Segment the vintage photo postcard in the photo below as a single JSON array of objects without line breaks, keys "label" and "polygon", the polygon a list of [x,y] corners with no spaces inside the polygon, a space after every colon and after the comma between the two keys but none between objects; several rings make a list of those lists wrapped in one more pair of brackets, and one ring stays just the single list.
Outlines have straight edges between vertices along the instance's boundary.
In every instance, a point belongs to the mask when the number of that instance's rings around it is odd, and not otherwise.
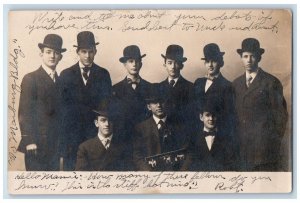
[{"label": "vintage photo postcard", "polygon": [[8,190],[11,195],[30,194],[131,194],[204,193],[288,193],[292,191],[292,143],[293,139],[292,126],[292,67],[293,12],[287,9],[215,9],[163,10],[38,10],[10,11],[8,18],[8,144],[7,160],[8,170]]}]

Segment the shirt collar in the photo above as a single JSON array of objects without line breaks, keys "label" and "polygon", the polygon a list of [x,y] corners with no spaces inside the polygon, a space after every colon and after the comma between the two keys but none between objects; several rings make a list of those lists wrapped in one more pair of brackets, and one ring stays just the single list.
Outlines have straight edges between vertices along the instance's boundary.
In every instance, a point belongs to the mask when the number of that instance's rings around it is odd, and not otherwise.
[{"label": "shirt collar", "polygon": [[46,72],[49,76],[53,74],[55,74],[56,71],[51,69],[52,68],[47,67],[44,63],[42,63],[42,67]]},{"label": "shirt collar", "polygon": [[207,74],[206,75],[205,77],[208,78],[213,78],[211,79],[217,78],[222,74],[220,72],[214,76],[211,76]]},{"label": "shirt collar", "polygon": [[158,122],[161,120],[164,122],[166,122],[167,116],[165,116],[165,117],[161,119],[159,118],[154,115],[153,114],[153,118],[156,124],[158,125]]},{"label": "shirt collar", "polygon": [[251,75],[252,79],[250,80],[254,81],[253,80],[257,75],[259,71],[259,67],[257,70],[250,73],[249,74],[246,70],[246,79],[250,77]]},{"label": "shirt collar", "polygon": [[[79,66],[81,69],[85,67],[87,66],[83,65],[81,61],[79,61]],[[93,63],[92,63],[87,67],[92,67]]]},{"label": "shirt collar", "polygon": [[110,139],[111,141],[113,134],[112,134],[108,137],[104,137],[99,131],[98,133],[98,137],[100,140],[102,142],[108,139]]},{"label": "shirt collar", "polygon": [[172,78],[168,77],[168,82],[169,84],[171,80],[174,80],[175,84],[174,82],[174,86],[177,82],[180,76],[174,79],[170,79]]},{"label": "shirt collar", "polygon": [[137,80],[134,80],[129,77],[128,78],[128,74],[126,77],[126,81],[130,81],[131,80],[133,82],[140,83],[141,79],[141,77],[139,76],[135,79]]},{"label": "shirt collar", "polygon": [[217,128],[216,128],[212,130],[209,129],[204,126],[203,131],[208,132],[214,131],[215,133],[217,130]]}]

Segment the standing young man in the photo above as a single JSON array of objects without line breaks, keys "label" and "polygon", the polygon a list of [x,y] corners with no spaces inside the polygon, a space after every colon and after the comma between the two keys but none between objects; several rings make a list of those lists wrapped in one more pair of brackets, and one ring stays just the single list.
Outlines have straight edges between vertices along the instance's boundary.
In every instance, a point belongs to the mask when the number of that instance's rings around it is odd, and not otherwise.
[{"label": "standing young man", "polygon": [[241,162],[240,161],[241,170],[246,171],[279,171],[279,162],[281,141],[286,128],[287,116],[286,102],[283,95],[283,88],[281,82],[274,76],[266,72],[258,65],[265,50],[261,48],[258,40],[253,38],[248,38],[242,41],[242,49],[236,49],[243,62],[245,73],[233,81],[233,86],[235,91],[236,99],[235,105],[237,114],[237,135],[239,138],[240,156]]},{"label": "standing young man", "polygon": [[62,151],[64,158],[64,170],[75,170],[76,155],[79,144],[87,139],[95,136],[97,132],[95,125],[93,125],[94,115],[92,111],[98,105],[100,101],[110,96],[111,94],[111,79],[108,71],[94,63],[94,58],[97,52],[96,45],[100,44],[95,42],[95,38],[93,33],[89,31],[82,31],[77,36],[77,45],[73,46],[77,48],[76,51],[80,61],[61,72],[61,79],[63,83],[62,88],[62,94],[64,109],[64,119],[63,123],[64,127],[64,133],[62,139]]},{"label": "standing young man", "polygon": [[160,83],[160,87],[162,92],[167,95],[168,99],[167,103],[169,107],[169,116],[174,117],[179,121],[177,122],[187,121],[191,118],[189,116],[191,112],[189,110],[190,104],[193,98],[193,84],[185,79],[181,74],[180,71],[183,69],[184,65],[183,63],[188,59],[183,56],[184,52],[183,48],[178,45],[168,45],[165,55],[161,54],[164,59],[164,63],[163,66],[165,67],[168,74],[168,78]]},{"label": "standing young man", "polygon": [[60,119],[61,111],[59,88],[60,81],[56,72],[56,66],[62,58],[62,54],[61,53],[66,51],[66,49],[62,48],[62,39],[59,35],[53,34],[48,34],[44,39],[43,43],[39,43],[38,46],[41,49],[40,56],[42,60],[42,65],[37,70],[25,75],[22,81],[19,109],[19,120],[22,138],[18,147],[18,151],[25,153],[25,166],[27,171],[52,171],[59,170],[59,157],[58,148],[61,125]]}]

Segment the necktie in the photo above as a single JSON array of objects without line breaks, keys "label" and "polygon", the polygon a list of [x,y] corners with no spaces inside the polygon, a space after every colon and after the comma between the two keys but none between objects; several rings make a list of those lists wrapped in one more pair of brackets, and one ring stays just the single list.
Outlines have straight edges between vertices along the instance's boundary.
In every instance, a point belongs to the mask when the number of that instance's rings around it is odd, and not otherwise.
[{"label": "necktie", "polygon": [[57,82],[58,80],[58,75],[56,71],[55,70],[54,77],[54,82]]},{"label": "necktie", "polygon": [[216,136],[216,132],[214,131],[209,132],[205,131],[203,131],[203,135],[204,137],[211,136]]},{"label": "necktie", "polygon": [[136,80],[135,81],[129,78],[127,78],[128,85],[129,83],[133,89],[136,89],[137,85],[139,84],[140,80],[139,78]]},{"label": "necktie", "polygon": [[110,139],[106,139],[105,142],[104,146],[107,150],[109,147],[110,143]]},{"label": "necktie", "polygon": [[169,84],[172,88],[173,86],[174,88],[175,80],[170,80]]},{"label": "necktie", "polygon": [[159,120],[158,125],[158,129],[159,131],[163,131],[164,130],[166,126],[165,127],[165,122],[163,120]]},{"label": "necktie", "polygon": [[81,68],[83,69],[83,73],[82,74],[85,80],[88,80],[88,72],[90,71],[90,67],[83,67],[85,68]]},{"label": "necktie", "polygon": [[251,83],[252,77],[250,76],[246,79],[246,83],[247,87],[249,87]]}]

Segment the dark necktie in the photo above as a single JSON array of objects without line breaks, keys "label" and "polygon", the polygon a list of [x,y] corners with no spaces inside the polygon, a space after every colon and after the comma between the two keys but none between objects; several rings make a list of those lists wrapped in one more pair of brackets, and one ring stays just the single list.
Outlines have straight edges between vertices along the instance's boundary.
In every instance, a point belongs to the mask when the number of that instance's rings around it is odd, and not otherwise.
[{"label": "dark necktie", "polygon": [[209,132],[205,131],[203,131],[203,135],[204,137],[211,136],[216,136],[216,132],[214,131]]},{"label": "dark necktie", "polygon": [[128,78],[127,77],[127,81],[129,85],[132,85],[130,86],[134,89],[136,89],[137,85],[138,85],[140,81],[139,77],[137,80],[133,81],[132,79]]},{"label": "dark necktie", "polygon": [[170,80],[169,85],[171,86],[169,87],[174,87],[175,81],[176,80]]},{"label": "dark necktie", "polygon": [[249,87],[251,83],[252,77],[253,76],[249,76],[246,80],[246,84],[248,88]]},{"label": "dark necktie", "polygon": [[90,67],[84,67],[83,69],[83,73],[82,74],[85,80],[88,80],[88,72],[90,71]]}]

